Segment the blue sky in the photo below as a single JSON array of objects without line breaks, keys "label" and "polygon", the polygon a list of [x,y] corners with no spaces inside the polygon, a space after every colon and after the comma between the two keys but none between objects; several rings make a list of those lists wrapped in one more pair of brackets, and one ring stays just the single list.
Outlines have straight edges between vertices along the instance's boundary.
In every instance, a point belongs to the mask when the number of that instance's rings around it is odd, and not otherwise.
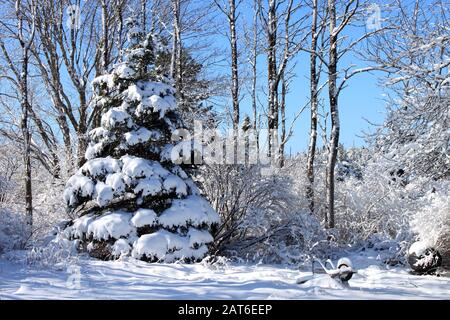
[{"label": "blue sky", "polygon": [[[367,132],[374,129],[365,119],[373,123],[381,123],[384,118],[384,111],[383,90],[379,85],[379,78],[380,74],[370,73],[362,73],[349,80],[347,86],[342,92],[339,101],[340,120],[341,122],[340,141],[345,147],[360,146],[364,145],[363,131]],[[298,110],[308,103],[309,97],[309,57],[303,55],[296,68],[296,76],[291,85],[291,88],[286,100],[287,106],[286,114],[287,120],[287,126],[289,127]],[[306,108],[294,124],[293,134],[285,149],[287,154],[307,150],[310,126],[310,109]],[[250,99],[246,96],[241,103],[241,111],[242,115],[247,114],[252,115]],[[344,63],[348,62],[362,66],[364,62],[353,56],[350,56],[342,62]],[[324,99],[328,95],[327,88],[325,86],[323,93]],[[319,132],[318,146],[322,146],[322,140]],[[325,110],[328,108],[327,100],[324,100]],[[258,81],[267,81],[263,78]],[[328,119],[328,128],[331,122]]]},{"label": "blue sky", "polygon": [[[374,128],[365,119],[373,123],[381,123],[384,118],[384,112],[383,89],[379,84],[381,73],[361,73],[349,80],[346,87],[342,92],[339,99],[339,106],[341,125],[340,141],[345,147],[360,146],[366,144],[361,136],[363,131],[367,132]],[[297,63],[295,70],[296,77],[292,81],[287,99],[286,121],[288,128],[295,115],[309,100],[309,53],[300,53],[296,59]],[[285,149],[287,154],[306,150],[308,144],[310,123],[309,119],[310,111],[308,107],[297,120],[294,126],[293,134]],[[367,62],[360,60],[355,54],[349,53],[341,60],[340,69],[352,64],[357,68],[367,66]],[[240,90],[245,96],[241,102],[241,122],[245,114],[252,116],[251,101],[246,89]],[[263,86],[267,84],[265,72],[266,66],[266,59],[263,53],[258,60],[258,68],[261,75],[258,79],[258,86]],[[365,31],[365,27],[351,27],[343,33],[351,39],[361,36]],[[214,42],[225,51],[229,51],[229,44],[225,37],[215,37]],[[251,8],[243,6],[241,9],[243,14],[241,19],[251,19],[252,13]],[[327,105],[328,88],[325,87],[322,94],[326,109]],[[240,43],[238,50],[244,55],[247,48]],[[228,26],[227,22],[222,20],[224,31]],[[229,66],[224,66],[223,72],[229,73]],[[260,99],[263,103],[267,100],[262,93]],[[319,134],[318,147],[323,144]],[[326,79],[326,74],[322,74],[322,80]],[[231,104],[230,98],[227,103]],[[305,11],[299,13],[305,14]]]},{"label": "blue sky", "polygon": [[[348,82],[348,87],[342,92],[339,102],[341,125],[341,132],[340,141],[347,147],[364,145],[364,141],[360,136],[363,130],[368,131],[371,126],[363,119],[365,118],[375,123],[382,123],[384,116],[384,103],[382,99],[382,89],[378,84],[379,77],[373,74],[364,73],[356,76]],[[306,104],[309,99],[309,54],[301,53],[298,57],[295,72],[296,76],[291,84],[290,92],[287,97],[287,126],[289,126],[294,116],[302,106]],[[285,148],[287,154],[306,150],[308,144],[310,123],[309,118],[310,110],[306,108],[294,125],[293,135]],[[241,102],[241,121],[245,114],[252,115],[251,102],[247,90],[240,90],[247,95]],[[258,86],[266,85],[267,81],[265,76],[266,60],[262,54],[258,59],[261,75],[258,81]],[[350,64],[354,64],[359,67],[364,66],[365,62],[361,61],[356,57],[350,54],[342,62],[341,67]],[[222,48],[228,52],[229,45],[225,37],[214,35],[213,41],[215,46]],[[251,19],[252,13],[247,2],[247,6],[242,7],[243,14],[240,20]],[[350,29],[349,33],[350,37],[360,36],[364,29]],[[220,73],[229,73],[229,65],[213,71]],[[229,24],[221,18],[220,26],[225,31]],[[241,53],[245,53],[246,48],[241,43],[239,49]],[[72,89],[72,85],[66,76],[63,80]],[[260,99],[264,103],[266,98],[261,94]],[[323,97],[327,96],[326,87],[323,92]],[[319,135],[318,146],[323,143]],[[324,74],[321,79],[324,80],[326,75]]]},{"label": "blue sky", "polygon": [[[348,85],[342,92],[339,101],[339,106],[341,126],[340,135],[340,141],[345,147],[360,146],[364,145],[364,140],[361,136],[363,131],[367,132],[374,128],[364,119],[367,119],[373,123],[381,123],[384,118],[384,110],[383,91],[379,84],[379,74],[362,73],[349,80]],[[309,95],[308,79],[306,79],[304,73],[309,71],[308,60],[305,65],[299,64],[297,68],[299,76],[293,82],[291,91],[287,99],[287,123],[291,122],[298,109],[308,101]],[[310,123],[309,119],[310,113],[310,109],[306,109],[295,124],[294,133],[287,146],[286,151],[288,154],[291,149],[293,154],[299,151],[306,150],[308,144]],[[352,57],[353,63],[362,65],[363,63],[356,58]],[[322,145],[322,141],[320,137],[317,144]],[[324,88],[324,94],[327,95],[327,88]],[[324,100],[326,110],[328,101]]]}]

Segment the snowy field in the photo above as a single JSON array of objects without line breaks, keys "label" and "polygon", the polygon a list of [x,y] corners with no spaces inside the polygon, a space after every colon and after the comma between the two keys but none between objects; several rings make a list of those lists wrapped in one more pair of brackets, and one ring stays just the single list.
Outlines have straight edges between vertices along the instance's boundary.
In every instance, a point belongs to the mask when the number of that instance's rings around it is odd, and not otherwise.
[{"label": "snowy field", "polygon": [[353,261],[359,272],[350,282],[350,288],[343,288],[326,275],[318,274],[311,280],[300,285],[295,282],[297,278],[310,275],[309,271],[300,272],[291,268],[272,265],[260,265],[226,264],[219,267],[203,264],[150,264],[132,259],[128,260],[109,262],[87,259],[80,259],[76,264],[52,269],[29,267],[0,258],[0,299],[450,299],[450,277],[418,276],[410,275],[406,269],[394,268],[388,269],[380,265],[376,259],[365,256],[353,256]]}]

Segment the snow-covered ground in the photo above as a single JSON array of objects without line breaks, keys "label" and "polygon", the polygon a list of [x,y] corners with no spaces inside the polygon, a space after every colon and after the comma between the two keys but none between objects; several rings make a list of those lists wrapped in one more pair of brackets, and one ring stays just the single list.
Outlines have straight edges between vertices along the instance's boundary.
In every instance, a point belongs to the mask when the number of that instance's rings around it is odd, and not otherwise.
[{"label": "snow-covered ground", "polygon": [[416,276],[409,274],[407,269],[382,267],[375,258],[361,255],[352,257],[354,264],[359,270],[350,282],[350,288],[343,288],[324,274],[318,274],[311,280],[301,285],[296,283],[296,278],[311,275],[309,271],[299,271],[283,266],[268,265],[224,264],[215,267],[207,264],[149,264],[131,259],[109,262],[90,259],[79,259],[76,264],[57,268],[44,268],[34,267],[0,258],[0,299],[450,299],[450,277]]}]

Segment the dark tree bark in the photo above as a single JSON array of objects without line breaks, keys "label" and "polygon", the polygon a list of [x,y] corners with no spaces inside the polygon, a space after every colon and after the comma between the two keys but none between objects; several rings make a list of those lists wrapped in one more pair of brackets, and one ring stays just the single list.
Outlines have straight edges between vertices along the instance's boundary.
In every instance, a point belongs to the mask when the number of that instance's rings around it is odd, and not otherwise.
[{"label": "dark tree bark", "polygon": [[259,11],[259,7],[256,0],[254,0],[254,12],[253,21],[252,48],[250,61],[252,72],[252,79],[251,96],[252,100],[253,122],[253,129],[255,133],[256,143],[256,148],[257,156],[259,156],[259,129],[258,122],[257,99],[257,68],[258,46],[258,19],[257,19]]},{"label": "dark tree bark", "polygon": [[239,129],[240,114],[239,105],[239,86],[238,63],[238,51],[237,44],[236,21],[237,20],[236,13],[236,7],[235,0],[229,0],[229,14],[228,18],[230,30],[230,37],[231,55],[232,65],[231,63],[232,79],[232,83],[231,90],[233,106],[233,124],[234,136],[237,137],[237,133]]},{"label": "dark tree bark", "polygon": [[181,109],[183,107],[183,84],[182,55],[181,27],[181,13],[180,0],[172,0],[173,30],[172,48],[171,67],[171,75],[175,82],[175,88],[177,92],[177,99]]},{"label": "dark tree bark", "polygon": [[239,92],[239,87],[238,54],[238,40],[236,28],[236,24],[238,17],[237,8],[241,1],[236,2],[236,0],[228,0],[228,5],[222,5],[218,0],[214,0],[220,11],[226,16],[229,27],[229,38],[231,54],[231,82],[232,112],[233,138],[234,151],[233,154],[235,163],[237,162],[238,144],[239,125],[240,119]]},{"label": "dark tree bark", "polygon": [[147,14],[147,0],[141,0],[141,27],[144,34],[146,34]]},{"label": "dark tree bark", "polygon": [[284,154],[285,150],[285,142],[287,141],[286,132],[286,117],[285,113],[286,109],[286,103],[287,85],[287,81],[284,74],[282,75],[281,84],[281,99],[280,104],[281,126],[281,141],[279,151],[279,163],[280,167],[284,167],[285,163],[285,158]]},{"label": "dark tree bark", "polygon": [[276,43],[277,35],[277,25],[276,2],[275,0],[269,0],[268,14],[267,39],[268,83],[268,128],[269,132],[268,143],[268,156],[270,157],[276,154],[277,135],[275,134],[278,130],[278,96],[277,73]]},{"label": "dark tree bark", "polygon": [[329,19],[330,41],[328,69],[329,101],[331,120],[331,135],[329,145],[329,151],[326,176],[326,181],[327,187],[326,194],[327,214],[325,218],[326,226],[329,228],[334,228],[335,224],[334,214],[335,178],[334,176],[338,149],[340,128],[338,104],[337,85],[337,61],[338,57],[337,48],[338,33],[336,31],[336,7],[335,0],[329,0],[328,3]]},{"label": "dark tree bark", "polygon": [[29,125],[29,111],[31,107],[29,102],[28,89],[28,85],[30,48],[34,39],[35,29],[35,22],[34,18],[35,12],[35,3],[31,2],[31,17],[32,21],[28,23],[30,28],[28,39],[24,36],[25,28],[24,24],[26,18],[24,12],[24,5],[21,0],[16,0],[15,6],[15,10],[17,21],[18,38],[21,49],[21,68],[19,78],[19,89],[21,100],[20,102],[22,115],[21,118],[21,125],[20,125],[23,138],[23,160],[25,169],[24,174],[25,204],[27,231],[31,237],[33,230],[33,201],[31,176],[32,172],[31,163],[31,135]]},{"label": "dark tree bark", "polygon": [[106,0],[102,0],[101,2],[102,30],[102,63],[101,67],[102,71],[103,74],[107,72],[107,70],[109,63],[109,31],[108,10],[108,6],[106,2]]},{"label": "dark tree bark", "polygon": [[310,132],[307,162],[307,171],[308,185],[305,192],[309,202],[309,209],[312,215],[314,212],[315,207],[314,198],[314,162],[317,139],[317,110],[318,102],[317,89],[318,85],[317,62],[317,55],[316,57],[318,35],[317,32],[318,6],[318,0],[313,0],[313,6],[311,30],[311,42],[310,65],[310,104],[311,110],[310,123]]}]

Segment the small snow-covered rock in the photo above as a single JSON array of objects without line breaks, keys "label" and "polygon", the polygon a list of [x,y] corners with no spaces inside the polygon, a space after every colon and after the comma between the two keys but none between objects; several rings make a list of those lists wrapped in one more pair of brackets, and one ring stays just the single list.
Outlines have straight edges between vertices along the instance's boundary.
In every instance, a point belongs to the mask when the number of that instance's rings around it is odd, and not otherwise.
[{"label": "small snow-covered rock", "polygon": [[418,241],[414,243],[413,243],[409,249],[408,252],[411,256],[411,254],[415,254],[417,256],[423,255],[427,249],[428,247],[425,242]]},{"label": "small snow-covered rock", "polygon": [[422,273],[432,273],[436,271],[436,269],[442,265],[442,257],[438,251],[433,248],[427,246],[422,242],[416,242],[409,248],[408,262],[410,266],[415,272]]}]

